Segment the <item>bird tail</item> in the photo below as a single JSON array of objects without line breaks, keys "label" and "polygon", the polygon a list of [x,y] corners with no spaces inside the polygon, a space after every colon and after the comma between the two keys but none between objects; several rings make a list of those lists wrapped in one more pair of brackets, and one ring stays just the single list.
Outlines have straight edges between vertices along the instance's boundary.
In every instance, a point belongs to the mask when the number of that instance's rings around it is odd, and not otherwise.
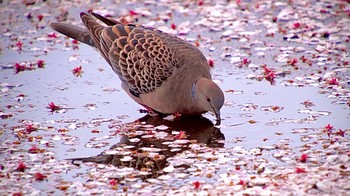
[{"label": "bird tail", "polygon": [[52,29],[61,33],[67,36],[76,40],[84,43],[89,45],[93,47],[96,47],[88,31],[84,28],[66,23],[60,22],[51,22],[50,25]]},{"label": "bird tail", "polygon": [[102,16],[102,15],[92,12],[89,13],[99,20],[105,24],[109,26],[113,26],[119,24],[123,24],[115,20],[108,18]]}]

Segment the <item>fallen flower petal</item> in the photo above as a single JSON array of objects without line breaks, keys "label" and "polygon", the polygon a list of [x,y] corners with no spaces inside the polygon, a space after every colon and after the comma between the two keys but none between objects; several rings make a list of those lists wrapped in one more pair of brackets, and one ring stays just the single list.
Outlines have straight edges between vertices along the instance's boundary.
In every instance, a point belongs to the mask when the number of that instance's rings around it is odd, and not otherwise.
[{"label": "fallen flower petal", "polygon": [[72,70],[72,73],[77,77],[81,77],[83,72],[82,70],[82,66],[80,66],[75,68]]},{"label": "fallen flower petal", "polygon": [[113,186],[116,186],[118,181],[114,179],[113,179],[109,181],[109,184]]},{"label": "fallen flower petal", "polygon": [[100,130],[96,129],[95,129],[90,132],[92,133],[100,133]]},{"label": "fallen flower petal", "polygon": [[194,41],[194,45],[197,47],[201,46],[200,45],[199,40],[198,39]]},{"label": "fallen flower petal", "polygon": [[109,183],[112,187],[112,189],[116,190],[118,187],[118,180],[113,179],[109,181]]},{"label": "fallen flower petal", "polygon": [[52,102],[51,101],[48,105],[48,107],[51,111],[51,112],[61,109],[61,107],[56,105]]},{"label": "fallen flower petal", "polygon": [[331,131],[333,128],[334,127],[329,124],[324,127],[327,131]]},{"label": "fallen flower petal", "polygon": [[40,14],[40,15],[37,16],[37,17],[39,21],[40,22],[43,18],[44,16]]},{"label": "fallen flower petal", "polygon": [[303,168],[296,167],[295,172],[298,173],[306,173],[306,170]]},{"label": "fallen flower petal", "polygon": [[135,16],[139,14],[133,10],[130,10],[129,13],[130,16]]},{"label": "fallen flower petal", "polygon": [[175,30],[177,26],[173,23],[172,22],[171,27],[174,31]]},{"label": "fallen flower petal", "polygon": [[294,22],[296,23],[293,23],[293,28],[296,28],[294,29],[299,28],[301,27],[301,24],[298,22]]},{"label": "fallen flower petal", "polygon": [[269,73],[273,71],[269,68],[268,68],[266,64],[265,64],[261,66],[263,67],[262,68],[265,75],[269,74]]},{"label": "fallen flower petal", "polygon": [[29,153],[33,153],[33,154],[41,152],[40,151],[40,149],[35,146],[37,145],[33,145],[28,151]]},{"label": "fallen flower petal", "polygon": [[43,179],[47,177],[42,174],[42,173],[38,172],[34,174],[34,176],[35,180],[40,181],[45,180]]},{"label": "fallen flower petal", "polygon": [[276,76],[274,72],[272,72],[268,73],[266,76],[265,74],[265,79],[271,83],[272,84],[274,84]]},{"label": "fallen flower petal", "polygon": [[336,131],[336,134],[341,136],[344,137],[345,135],[345,131],[344,131],[341,129],[339,129],[337,133]]},{"label": "fallen flower petal", "polygon": [[178,134],[173,138],[178,139],[182,139],[186,138],[186,136],[185,131],[180,131],[179,134]]},{"label": "fallen flower petal", "polygon": [[277,21],[277,17],[275,15],[272,19],[272,22],[276,23]]},{"label": "fallen flower petal", "polygon": [[297,58],[294,58],[287,60],[287,64],[288,64],[295,67],[298,62],[298,59]]},{"label": "fallen flower petal", "polygon": [[155,132],[154,132],[150,130],[151,131],[147,131],[146,134],[149,135],[155,135]]},{"label": "fallen flower petal", "polygon": [[54,33],[49,33],[48,36],[50,38],[58,38],[56,34]]},{"label": "fallen flower petal", "polygon": [[251,61],[248,60],[248,58],[243,58],[241,62],[242,66],[245,65],[249,65]]},{"label": "fallen flower petal", "polygon": [[44,60],[38,60],[37,62],[37,66],[40,68],[44,68],[45,64]]},{"label": "fallen flower petal", "polygon": [[199,189],[200,187],[200,182],[196,181],[197,182],[193,182],[194,187],[195,189]]},{"label": "fallen flower petal", "polygon": [[329,124],[324,127],[325,129],[325,131],[327,134],[329,138],[332,133],[333,126],[332,126]]},{"label": "fallen flower petal", "polygon": [[307,161],[308,157],[308,155],[306,154],[302,154],[299,160],[300,162],[305,163]]},{"label": "fallen flower petal", "polygon": [[[281,107],[279,106],[271,106],[271,109],[274,111],[280,111],[281,109]],[[283,108],[282,107],[282,109],[283,109]]]},{"label": "fallen flower petal", "polygon": [[339,85],[339,82],[337,78],[328,78],[327,80],[326,78],[326,83],[330,85]]},{"label": "fallen flower petal", "polygon": [[26,165],[21,161],[20,162],[16,169],[14,170],[17,171],[23,172],[26,168]]},{"label": "fallen flower petal", "polygon": [[37,128],[35,127],[31,124],[26,124],[25,127],[26,132],[29,134],[33,132],[33,131],[37,131]]},{"label": "fallen flower petal", "polygon": [[24,71],[28,68],[24,65],[20,65],[19,63],[16,63],[14,67],[15,67],[16,73],[17,74],[20,72]]},{"label": "fallen flower petal", "polygon": [[16,44],[16,45],[18,49],[18,50],[22,50],[23,43],[20,41],[19,40]]},{"label": "fallen flower petal", "polygon": [[308,100],[305,101],[300,104],[302,104],[307,108],[312,106],[316,106],[315,105],[312,101]]},{"label": "fallen flower petal", "polygon": [[214,67],[214,63],[213,59],[209,59],[208,62],[209,67]]}]

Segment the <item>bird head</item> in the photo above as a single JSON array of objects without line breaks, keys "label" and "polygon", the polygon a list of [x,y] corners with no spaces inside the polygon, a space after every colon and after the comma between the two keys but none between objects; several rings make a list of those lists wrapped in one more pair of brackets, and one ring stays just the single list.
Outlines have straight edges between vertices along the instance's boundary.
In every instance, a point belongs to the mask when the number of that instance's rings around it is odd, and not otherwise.
[{"label": "bird head", "polygon": [[221,122],[220,111],[224,103],[224,95],[222,91],[218,85],[211,80],[206,78],[203,78],[198,80],[196,86],[197,94],[197,98],[199,106],[206,111],[209,111],[215,114],[217,122],[218,123],[215,124],[220,125]]}]

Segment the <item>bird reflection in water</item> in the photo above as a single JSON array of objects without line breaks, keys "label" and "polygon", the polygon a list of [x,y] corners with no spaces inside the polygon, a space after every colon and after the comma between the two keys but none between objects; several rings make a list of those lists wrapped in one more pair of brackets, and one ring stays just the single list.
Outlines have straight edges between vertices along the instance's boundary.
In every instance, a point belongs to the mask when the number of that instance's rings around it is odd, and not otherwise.
[{"label": "bird reflection in water", "polygon": [[[181,117],[170,120],[163,119],[162,117],[147,115],[134,122],[125,124],[122,128],[122,136],[119,143],[115,144],[109,149],[96,156],[90,157],[69,159],[74,164],[78,165],[83,162],[89,162],[101,164],[110,164],[119,167],[127,167],[136,169],[145,174],[139,177],[142,179],[153,178],[157,177],[163,173],[163,169],[168,165],[167,159],[177,154],[189,149],[191,144],[196,144],[216,148],[222,148],[224,145],[224,136],[218,127],[214,126],[212,122],[206,118],[201,116],[195,117]],[[181,165],[181,167],[186,167],[186,165]]]}]

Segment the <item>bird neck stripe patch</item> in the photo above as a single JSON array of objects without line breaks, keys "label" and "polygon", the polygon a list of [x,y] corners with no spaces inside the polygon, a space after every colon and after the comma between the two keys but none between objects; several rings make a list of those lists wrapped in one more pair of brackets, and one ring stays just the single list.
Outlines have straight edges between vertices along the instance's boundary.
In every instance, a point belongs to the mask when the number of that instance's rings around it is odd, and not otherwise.
[{"label": "bird neck stripe patch", "polygon": [[193,83],[191,89],[191,96],[194,101],[196,101],[196,89],[197,81]]}]

